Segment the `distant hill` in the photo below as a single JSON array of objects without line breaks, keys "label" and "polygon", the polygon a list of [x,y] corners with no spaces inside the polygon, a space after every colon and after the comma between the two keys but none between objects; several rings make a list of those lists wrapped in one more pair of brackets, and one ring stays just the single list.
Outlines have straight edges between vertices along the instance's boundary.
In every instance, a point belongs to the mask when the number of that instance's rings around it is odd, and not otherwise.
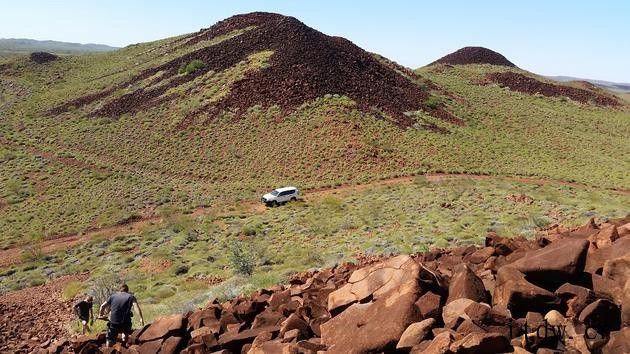
[{"label": "distant hill", "polygon": [[474,64],[487,64],[511,67],[516,67],[516,65],[511,62],[501,54],[487,48],[481,47],[471,47],[462,48],[439,59],[428,65],[441,64],[459,65]]},{"label": "distant hill", "polygon": [[24,53],[28,53],[36,51],[42,51],[60,54],[86,53],[91,52],[104,52],[116,50],[120,48],[99,44],[94,44],[90,43],[86,44],[75,43],[46,40],[42,41],[30,39],[0,38],[0,54]]},{"label": "distant hill", "polygon": [[567,76],[548,76],[548,78],[558,81],[564,82],[575,81],[585,81],[605,89],[617,92],[630,92],[630,83],[622,83],[600,80],[586,79]]}]

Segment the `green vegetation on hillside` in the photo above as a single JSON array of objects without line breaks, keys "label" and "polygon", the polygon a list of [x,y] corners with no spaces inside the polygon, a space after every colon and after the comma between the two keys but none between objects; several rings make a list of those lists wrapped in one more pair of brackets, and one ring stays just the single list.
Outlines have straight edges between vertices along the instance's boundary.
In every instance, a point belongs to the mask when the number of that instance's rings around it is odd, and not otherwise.
[{"label": "green vegetation on hillside", "polygon": [[[189,72],[195,79],[165,91],[163,97],[178,97],[166,104],[144,108],[115,119],[94,114],[104,103],[140,88],[153,89],[174,80],[159,73],[128,86],[118,86],[135,75],[206,46],[217,44],[253,29],[248,27],[189,45],[185,36],[131,46],[114,52],[66,57],[40,66],[25,57],[1,61],[0,107],[0,247],[122,223],[140,216],[189,211],[198,206],[257,198],[261,192],[287,183],[304,188],[366,182],[395,176],[437,172],[532,176],[578,182],[602,188],[628,188],[630,183],[627,136],[630,131],[630,113],[627,108],[614,109],[580,104],[567,100],[517,93],[492,85],[478,84],[488,72],[509,69],[482,65],[422,68],[416,73],[437,83],[447,94],[435,89],[426,106],[430,108],[440,101],[465,122],[464,127],[450,124],[419,111],[407,113],[418,123],[405,131],[394,125],[386,115],[361,112],[353,100],[333,93],[305,103],[294,112],[283,112],[277,107],[250,106],[246,112],[197,112],[204,107],[225,97],[236,82],[271,65],[272,51],[253,53],[233,67],[219,72],[199,70]],[[111,97],[58,115],[47,114],[54,108],[77,98],[111,89]],[[440,132],[423,128],[436,125]]]},{"label": "green vegetation on hillside", "polygon": [[[90,271],[90,279],[86,283],[69,285],[65,292],[69,296],[88,289],[99,289],[122,278],[128,282],[151,314],[162,314],[189,309],[213,297],[226,298],[284,281],[287,275],[314,267],[322,267],[353,259],[357,253],[380,254],[421,252],[430,248],[458,244],[481,243],[489,230],[504,235],[532,236],[536,229],[560,222],[569,225],[582,224],[591,217],[607,218],[624,216],[627,196],[614,192],[603,192],[593,189],[574,188],[550,183],[543,186],[498,180],[445,180],[431,183],[421,176],[410,183],[377,186],[366,189],[350,190],[254,212],[248,207],[239,204],[201,216],[170,216],[165,223],[138,233],[131,232],[112,238],[96,238],[83,246],[36,258],[25,263],[4,269],[0,274],[1,291],[29,286],[43,282],[48,277]],[[513,194],[528,196],[522,202],[509,197]]]}]

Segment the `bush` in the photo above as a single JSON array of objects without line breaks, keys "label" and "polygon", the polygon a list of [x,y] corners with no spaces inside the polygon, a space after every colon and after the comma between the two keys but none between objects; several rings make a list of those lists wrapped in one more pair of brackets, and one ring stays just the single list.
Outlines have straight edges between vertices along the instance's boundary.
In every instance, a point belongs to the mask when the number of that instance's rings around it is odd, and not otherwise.
[{"label": "bush", "polygon": [[205,68],[206,66],[204,62],[200,60],[192,60],[191,62],[187,63],[183,63],[180,67],[178,71],[179,74],[189,74]]},{"label": "bush", "polygon": [[255,253],[253,249],[250,244],[246,244],[241,241],[234,241],[230,246],[230,252],[229,259],[231,264],[237,274],[247,275],[251,275],[255,268],[256,264],[256,260]]},{"label": "bush", "polygon": [[426,100],[425,99],[424,105],[429,108],[431,109],[435,109],[439,106],[440,102],[439,98],[434,96],[431,96],[431,97]]}]

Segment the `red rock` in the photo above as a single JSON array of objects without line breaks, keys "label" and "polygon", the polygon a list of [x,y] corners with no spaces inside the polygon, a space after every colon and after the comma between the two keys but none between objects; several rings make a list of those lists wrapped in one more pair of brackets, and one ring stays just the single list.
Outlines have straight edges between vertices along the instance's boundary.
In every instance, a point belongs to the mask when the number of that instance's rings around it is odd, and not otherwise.
[{"label": "red rock", "polygon": [[461,298],[451,302],[445,306],[442,311],[442,317],[443,321],[446,325],[451,324],[459,318],[468,319],[467,314],[466,316],[465,311],[471,304],[475,303],[474,301],[466,298]]},{"label": "red rock", "polygon": [[441,296],[429,291],[420,297],[415,303],[423,319],[424,318],[438,318],[440,314],[440,310]]},{"label": "red rock", "polygon": [[272,310],[271,308],[267,308],[266,310],[257,315],[252,324],[252,328],[256,328],[268,326],[279,326],[282,321],[286,318],[280,312]]},{"label": "red rock", "polygon": [[141,344],[138,350],[139,354],[154,354],[158,352],[161,347],[163,341],[162,339],[158,339],[156,340],[144,342],[142,345]]},{"label": "red rock", "polygon": [[602,354],[609,354],[630,353],[630,327],[624,327],[623,329],[610,333],[610,339],[602,349]]},{"label": "red rock", "polygon": [[376,299],[392,290],[400,287],[404,284],[415,281],[419,275],[419,266],[411,257],[405,255],[392,258],[386,261],[362,268],[354,272],[349,279],[347,284],[330,294],[328,298],[328,311],[333,312],[338,309],[358,301],[361,301],[369,297]]},{"label": "red rock", "polygon": [[191,314],[188,319],[188,323],[187,328],[193,330],[197,329],[203,325],[204,320],[217,320],[221,311],[214,307],[197,311]]},{"label": "red rock", "polygon": [[298,330],[300,334],[305,335],[308,333],[308,323],[301,318],[295,314],[291,314],[280,326],[280,336],[284,336],[286,332],[294,329]]},{"label": "red rock", "polygon": [[279,332],[279,327],[275,326],[269,326],[265,327],[261,327],[259,328],[246,330],[239,333],[235,332],[229,332],[224,334],[219,337],[219,344],[223,346],[225,349],[234,350],[242,347],[245,343],[250,343],[259,335],[266,332],[276,333]]},{"label": "red rock", "polygon": [[477,250],[469,256],[467,260],[471,263],[475,264],[479,264],[483,263],[492,256],[493,256],[495,252],[495,248],[493,247],[488,246],[488,247],[481,248]]},{"label": "red rock", "polygon": [[160,338],[163,338],[168,335],[172,335],[181,331],[184,327],[184,319],[182,314],[177,314],[175,315],[167,316],[159,318],[155,321],[141,334],[139,339],[141,342],[145,342],[153,340]]},{"label": "red rock", "polygon": [[391,289],[388,293],[379,295],[373,303],[359,304],[354,304],[327,322],[321,325],[322,341],[328,348],[328,353],[360,353],[368,351],[379,351],[396,344],[404,331],[410,324],[420,319],[414,304],[420,291],[417,280],[418,274],[418,264],[412,261],[413,266],[407,272],[415,271],[415,278],[401,275],[401,279],[407,279],[403,282],[397,282],[398,286]]},{"label": "red rock", "polygon": [[211,329],[207,327],[200,327],[190,333],[191,339],[191,343],[202,343],[208,347],[214,347],[217,343],[215,332]]},{"label": "red rock", "polygon": [[553,286],[553,284],[559,285],[570,280],[576,275],[584,270],[588,246],[588,242],[584,240],[574,239],[564,239],[555,242],[548,246],[541,249],[529,252],[524,256],[510,265],[512,267],[525,274],[530,282],[537,284],[543,284]]},{"label": "red rock", "polygon": [[311,338],[306,340],[302,340],[297,342],[298,350],[302,353],[310,354],[311,353],[315,354],[319,351],[324,351],[328,347],[322,343],[321,342],[321,338]]},{"label": "red rock", "polygon": [[412,350],[411,353],[416,354],[444,354],[449,352],[450,346],[453,340],[452,334],[448,332],[442,332],[436,336],[426,348],[422,349],[422,351],[418,351]]},{"label": "red rock", "polygon": [[446,302],[447,304],[455,300],[462,298],[467,298],[477,302],[482,302],[486,300],[486,295],[485,288],[481,279],[465,264],[462,264],[455,268],[455,272],[449,284],[449,295]]},{"label": "red rock", "polygon": [[578,320],[587,326],[595,329],[601,333],[606,333],[619,330],[621,326],[621,313],[619,307],[611,301],[604,299],[599,299],[584,308],[580,314]]},{"label": "red rock", "polygon": [[499,305],[506,306],[514,314],[519,317],[519,315],[531,310],[545,313],[549,310],[557,307],[560,303],[559,299],[552,293],[545,289],[536,286],[528,282],[523,274],[511,266],[505,266],[500,268],[497,274],[497,281],[493,297],[493,305]]},{"label": "red rock", "polygon": [[478,324],[482,324],[486,323],[490,315],[491,311],[491,307],[485,304],[474,302],[467,306],[464,312],[473,323]]},{"label": "red rock", "polygon": [[418,344],[422,341],[430,334],[432,329],[436,322],[434,318],[429,318],[419,322],[413,323],[407,327],[401,336],[396,346],[396,349],[405,349],[409,350],[413,347]]},{"label": "red rock", "polygon": [[467,335],[462,339],[451,344],[450,349],[454,354],[460,354],[471,353],[469,354],[480,353],[488,354],[497,353],[502,353],[510,351],[511,347],[509,340],[505,337],[496,333],[486,333],[474,332]]},{"label": "red rock", "polygon": [[609,278],[615,281],[622,286],[628,281],[630,280],[630,249],[628,249],[627,254],[621,257],[616,258],[607,260],[604,262],[602,276]]},{"label": "red rock", "polygon": [[179,352],[178,349],[180,345],[182,342],[182,338],[177,336],[173,336],[168,338],[162,343],[161,348],[159,352],[161,354],[174,354]]},{"label": "red rock", "polygon": [[603,269],[604,263],[609,260],[625,256],[630,248],[630,237],[625,237],[619,239],[612,244],[600,248],[588,253],[586,261],[585,270],[590,273],[596,273],[601,274]]},{"label": "red rock", "polygon": [[555,293],[567,306],[566,316],[571,317],[577,316],[586,306],[595,300],[595,294],[589,289],[568,283],[565,283],[556,290]]}]

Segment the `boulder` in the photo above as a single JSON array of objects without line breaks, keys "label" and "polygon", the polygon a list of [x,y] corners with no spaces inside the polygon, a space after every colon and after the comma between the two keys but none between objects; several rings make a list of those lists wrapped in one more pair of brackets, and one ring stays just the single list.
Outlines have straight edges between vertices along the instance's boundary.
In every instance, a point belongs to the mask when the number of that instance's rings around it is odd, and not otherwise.
[{"label": "boulder", "polygon": [[449,295],[446,302],[447,304],[455,300],[462,298],[466,298],[478,302],[482,302],[486,300],[486,293],[484,285],[481,279],[471,270],[469,266],[465,264],[461,264],[455,268],[454,274],[449,283]]},{"label": "boulder", "polygon": [[472,304],[476,302],[472,300],[465,298],[461,298],[451,302],[444,307],[442,313],[442,318],[444,323],[447,324],[451,323],[461,316],[464,319],[469,319],[465,312],[465,310]]},{"label": "boulder", "polygon": [[506,306],[516,317],[520,317],[529,311],[546,312],[557,307],[560,303],[559,299],[552,293],[527,281],[524,275],[516,269],[510,266],[504,266],[498,270],[495,289],[493,299],[493,305],[499,305]]},{"label": "boulder", "polygon": [[623,237],[611,244],[597,249],[591,252],[589,252],[586,260],[585,271],[592,273],[602,274],[604,263],[609,260],[625,256],[630,248],[630,237]]},{"label": "boulder", "polygon": [[149,354],[156,353],[160,350],[163,340],[162,338],[154,340],[145,342],[138,348],[138,353],[141,354]]},{"label": "boulder", "polygon": [[451,344],[449,349],[456,354],[463,354],[468,353],[472,354],[479,353],[489,354],[494,353],[503,353],[511,351],[512,347],[508,339],[500,334],[494,333],[486,333],[474,332],[467,335],[463,338]]},{"label": "boulder", "polygon": [[622,286],[630,279],[630,249],[628,249],[627,254],[621,257],[616,258],[607,260],[604,262],[602,276],[609,278],[615,281]]},{"label": "boulder", "polygon": [[183,340],[182,337],[177,336],[173,336],[168,338],[161,344],[161,347],[159,353],[162,354],[174,354],[179,352],[179,347]]},{"label": "boulder", "polygon": [[453,341],[453,337],[450,332],[446,331],[439,334],[435,336],[435,337],[428,346],[420,350],[421,351],[412,350],[411,353],[416,354],[444,354],[449,352],[450,346]]},{"label": "boulder", "polygon": [[[409,258],[394,257],[400,268],[394,268],[390,262],[391,269],[404,269],[414,277],[397,273],[396,278],[392,279],[397,286],[392,288],[388,283],[379,288],[379,293],[375,298],[374,302],[361,304],[355,303],[342,312],[320,326],[322,342],[328,346],[328,353],[360,353],[383,350],[396,344],[407,327],[421,318],[414,303],[420,291],[418,280],[418,264]],[[386,288],[391,289],[386,293],[380,293],[380,289]],[[366,279],[374,272],[370,272],[362,279]]]},{"label": "boulder", "polygon": [[569,281],[576,275],[582,272],[584,269],[589,242],[585,240],[575,239],[561,239],[544,248],[528,252],[521,258],[509,265],[527,276],[528,281],[546,288],[554,288],[561,284]]},{"label": "boulder", "polygon": [[396,346],[396,349],[410,349],[422,341],[430,334],[432,329],[436,322],[434,318],[429,318],[419,322],[413,323],[406,328]]},{"label": "boulder", "polygon": [[580,286],[574,285],[566,282],[555,291],[555,295],[558,296],[567,307],[566,316],[571,317],[577,316],[586,306],[595,300],[595,294],[590,289]]},{"label": "boulder", "polygon": [[174,315],[161,317],[154,321],[140,336],[139,341],[144,342],[151,341],[159,338],[163,338],[180,332],[185,327],[184,318],[182,314],[178,314]]},{"label": "boulder", "polygon": [[215,334],[213,330],[207,327],[202,327],[195,330],[190,333],[191,341],[193,343],[202,343],[208,347],[212,347],[217,345],[217,340]]},{"label": "boulder", "polygon": [[583,323],[586,326],[594,329],[601,333],[606,333],[619,330],[621,326],[621,312],[618,306],[614,303],[605,299],[599,299],[585,307],[579,315],[579,321]]},{"label": "boulder", "polygon": [[423,319],[424,318],[438,318],[440,314],[441,302],[441,296],[429,291],[421,296],[415,303]]},{"label": "boulder", "polygon": [[393,289],[397,289],[411,282],[417,282],[420,268],[418,264],[410,257],[406,255],[402,255],[390,259],[386,261],[362,268],[352,273],[347,284],[331,293],[328,298],[328,311],[332,312],[347,305],[364,300],[369,297],[376,299],[389,292]]},{"label": "boulder", "polygon": [[625,327],[618,331],[611,332],[609,341],[603,346],[602,350],[602,354],[609,354],[630,353],[630,327]]},{"label": "boulder", "polygon": [[251,343],[258,336],[266,332],[275,333],[279,333],[279,327],[275,326],[268,326],[266,327],[261,327],[254,329],[245,330],[241,332],[231,332],[225,333],[219,337],[218,343],[225,349],[233,351],[240,351],[240,350],[244,344]]},{"label": "boulder", "polygon": [[614,242],[620,237],[617,231],[617,227],[614,225],[608,225],[600,229],[597,233],[592,235],[588,238],[590,242],[596,246],[596,248],[600,248],[611,245]]},{"label": "boulder", "polygon": [[476,264],[481,264],[485,262],[489,258],[495,254],[495,248],[493,247],[488,246],[488,247],[481,248],[477,250],[470,255],[467,260],[471,263]]},{"label": "boulder", "polygon": [[304,320],[294,313],[293,313],[281,324],[280,329],[280,336],[284,336],[285,332],[292,330],[297,329],[301,335],[306,335],[308,332],[308,323],[304,321]]}]

